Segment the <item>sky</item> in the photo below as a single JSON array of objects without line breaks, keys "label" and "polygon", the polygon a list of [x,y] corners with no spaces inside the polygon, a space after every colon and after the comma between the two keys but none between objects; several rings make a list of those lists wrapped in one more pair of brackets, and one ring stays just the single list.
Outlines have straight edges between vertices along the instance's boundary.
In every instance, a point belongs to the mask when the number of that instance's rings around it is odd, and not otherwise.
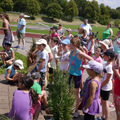
[{"label": "sky", "polygon": [[[104,3],[105,7],[107,5],[112,8],[117,9],[115,8],[120,7],[120,0],[95,0],[98,1],[99,4]],[[91,1],[93,0],[88,0]]]}]

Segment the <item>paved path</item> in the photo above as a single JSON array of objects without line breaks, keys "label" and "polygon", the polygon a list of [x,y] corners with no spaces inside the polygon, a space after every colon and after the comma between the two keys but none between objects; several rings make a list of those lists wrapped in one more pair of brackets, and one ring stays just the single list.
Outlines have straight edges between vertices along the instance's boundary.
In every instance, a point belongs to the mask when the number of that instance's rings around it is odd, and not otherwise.
[{"label": "paved path", "polygon": [[[12,100],[14,90],[18,89],[17,88],[16,86],[12,86],[8,85],[6,80],[4,79],[4,75],[0,75],[0,115],[8,115],[6,114],[10,111]],[[16,51],[26,56],[27,55],[27,51],[28,51],[32,43],[32,39],[30,38],[26,38],[26,46],[25,44],[26,50],[23,50],[19,49]],[[110,116],[110,120],[116,120],[116,118],[115,109],[113,109],[115,108],[111,109]],[[40,113],[39,120],[45,120],[44,116],[45,117],[47,116],[43,110],[41,115]],[[80,112],[81,116],[78,116],[80,117],[72,120],[83,120],[83,115],[81,111]],[[3,37],[3,35],[0,35],[0,45],[1,45]],[[84,80],[86,79],[87,73],[84,73],[84,77],[83,75]],[[17,44],[17,42],[16,40],[13,44],[13,46],[16,46]],[[110,102],[112,102],[112,94],[110,97]],[[35,39],[38,40],[38,38]],[[1,117],[0,120],[2,120]],[[17,40],[17,38],[15,39]]]}]

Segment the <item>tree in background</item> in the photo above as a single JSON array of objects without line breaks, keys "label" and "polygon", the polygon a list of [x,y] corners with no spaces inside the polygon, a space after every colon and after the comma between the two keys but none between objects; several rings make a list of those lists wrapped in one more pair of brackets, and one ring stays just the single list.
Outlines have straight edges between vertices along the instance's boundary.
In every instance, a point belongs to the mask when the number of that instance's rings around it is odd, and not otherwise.
[{"label": "tree in background", "polygon": [[118,10],[112,9],[111,9],[110,13],[110,17],[113,19],[118,19],[116,18],[120,19],[120,12]]},{"label": "tree in background", "polygon": [[100,13],[100,9],[97,1],[93,0],[92,2],[88,2],[88,3],[85,9],[86,18],[87,18],[92,22],[94,22],[95,19],[96,21],[99,20]]},{"label": "tree in background", "polygon": [[46,13],[48,17],[56,18],[60,19],[63,15],[62,8],[58,3],[52,3],[48,5],[46,9],[47,9],[47,13]]},{"label": "tree in background", "polygon": [[100,15],[98,22],[103,25],[107,25],[109,22],[109,16],[108,16],[104,14],[105,15]]},{"label": "tree in background", "polygon": [[65,14],[66,12],[66,15],[71,17],[72,20],[73,18],[73,17],[78,15],[78,12],[77,5],[74,0],[70,0],[68,3],[66,9],[67,7]]},{"label": "tree in background", "polygon": [[12,11],[13,9],[14,4],[12,0],[2,0],[2,2],[0,2],[0,6],[3,10],[4,11]]},{"label": "tree in background", "polygon": [[36,0],[29,0],[27,3],[26,8],[26,12],[32,15],[32,16],[37,15],[39,14],[40,10],[40,6],[38,1]]},{"label": "tree in background", "polygon": [[73,0],[76,2],[79,14],[79,16],[80,16],[84,17],[85,15],[85,9],[87,5],[87,0]]},{"label": "tree in background", "polygon": [[120,7],[117,7],[116,10],[118,10],[120,13]]},{"label": "tree in background", "polygon": [[117,18],[114,22],[114,24],[117,28],[119,26],[120,22],[119,18],[118,20]]},{"label": "tree in background", "polygon": [[109,9],[107,5],[106,7],[103,3],[101,4],[100,5],[101,15],[105,15],[103,14],[109,15]]}]

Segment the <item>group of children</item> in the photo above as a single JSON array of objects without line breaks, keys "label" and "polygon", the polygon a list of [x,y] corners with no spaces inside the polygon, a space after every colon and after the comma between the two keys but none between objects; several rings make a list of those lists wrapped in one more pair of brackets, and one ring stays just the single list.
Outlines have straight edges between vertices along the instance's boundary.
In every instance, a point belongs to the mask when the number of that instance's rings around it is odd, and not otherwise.
[{"label": "group of children", "polygon": [[[71,33],[64,39],[59,36],[55,27],[52,28],[53,33],[50,37],[50,42],[46,34],[42,38],[36,42],[36,49],[32,54],[36,59],[28,69],[28,75],[22,75],[21,73],[17,73],[16,71],[24,68],[22,60],[15,60],[14,52],[11,47],[7,42],[4,49],[7,49],[0,52],[3,63],[11,65],[6,69],[5,76],[6,80],[10,81],[18,81],[19,87],[14,93],[11,110],[9,114],[9,118],[15,117],[16,120],[29,120],[33,117],[34,120],[37,120],[41,106],[41,102],[43,102],[44,106],[47,107],[47,98],[45,89],[47,84],[46,84],[49,78],[49,72],[54,80],[53,71],[58,68],[56,67],[60,64],[60,70],[63,71],[63,74],[69,74],[68,83],[68,87],[73,79],[74,84],[76,99],[76,105],[75,110],[74,117],[79,117],[79,111],[80,106],[83,111],[84,115],[84,120],[94,120],[96,114],[100,114],[101,110],[101,104],[102,106],[102,116],[98,119],[105,120],[109,120],[109,108],[108,103],[110,92],[113,88],[113,95],[116,111],[117,116],[117,120],[120,120],[120,91],[119,87],[120,83],[120,74],[119,76],[120,68],[119,53],[120,35],[119,31],[113,43],[113,48],[111,41],[107,39],[98,43],[101,45],[95,48],[95,44],[94,33],[90,32],[89,36],[86,35],[86,31],[82,28],[78,29],[79,33],[75,36],[70,36]],[[84,83],[83,80],[83,74],[85,68],[88,74],[88,77]],[[118,55],[116,58],[116,54]],[[79,94],[82,93],[83,95]],[[81,88],[81,93],[80,91]]]}]

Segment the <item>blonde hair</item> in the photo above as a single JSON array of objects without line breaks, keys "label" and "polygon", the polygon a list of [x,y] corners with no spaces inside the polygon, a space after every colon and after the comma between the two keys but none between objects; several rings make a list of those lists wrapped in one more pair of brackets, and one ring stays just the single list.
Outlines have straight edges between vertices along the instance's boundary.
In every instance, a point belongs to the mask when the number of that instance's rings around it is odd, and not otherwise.
[{"label": "blonde hair", "polygon": [[83,52],[83,49],[81,45],[80,44],[81,42],[79,38],[75,37],[73,37],[70,42],[79,49]]},{"label": "blonde hair", "polygon": [[85,29],[81,27],[78,29],[80,30],[80,34],[86,34],[87,33]]}]

